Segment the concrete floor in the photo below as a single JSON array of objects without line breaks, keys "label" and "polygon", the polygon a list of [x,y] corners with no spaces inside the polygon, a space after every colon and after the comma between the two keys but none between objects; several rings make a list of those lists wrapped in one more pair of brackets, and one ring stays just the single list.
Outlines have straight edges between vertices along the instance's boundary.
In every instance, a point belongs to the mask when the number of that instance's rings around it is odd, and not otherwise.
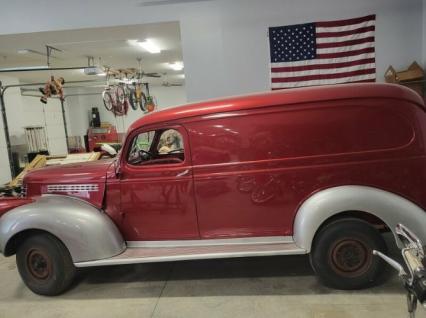
[{"label": "concrete floor", "polygon": [[[405,297],[399,281],[389,270],[384,284],[367,290],[350,292],[332,290],[324,287],[318,283],[310,267],[308,257],[298,256],[211,260],[95,268],[83,271],[72,289],[63,295],[52,298],[38,296],[30,292],[23,284],[16,269],[14,257],[6,258],[0,256],[0,318],[7,317],[100,317],[104,318],[113,317],[195,317],[199,318],[216,317],[290,317],[341,318],[352,317],[373,318],[407,317]],[[426,317],[426,311],[419,307],[417,317]]]}]

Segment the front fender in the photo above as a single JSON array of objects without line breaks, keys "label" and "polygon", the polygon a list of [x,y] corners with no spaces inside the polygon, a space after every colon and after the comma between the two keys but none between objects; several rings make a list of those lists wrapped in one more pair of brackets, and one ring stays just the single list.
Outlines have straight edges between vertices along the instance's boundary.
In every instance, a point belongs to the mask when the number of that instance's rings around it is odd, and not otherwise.
[{"label": "front fender", "polygon": [[68,249],[71,255],[73,262],[81,262],[108,258],[119,254],[123,252],[125,248],[125,243],[120,233],[115,225],[107,215],[97,208],[82,200],[72,197],[57,195],[45,195],[36,200],[35,202],[20,206],[11,210],[3,215],[0,219],[0,252],[4,252],[9,241],[16,235],[27,230],[42,230],[50,233],[60,239]]},{"label": "front fender", "polygon": [[[320,226],[329,218],[342,212],[353,211],[367,212],[381,219],[390,229],[396,238],[395,228],[398,223],[402,223],[416,233],[425,245],[426,243],[426,212],[418,206],[406,199],[396,194],[372,187],[360,186],[341,186],[327,189],[316,193],[309,198],[302,204],[297,213],[294,224],[294,242],[300,247],[310,252],[313,240],[316,233]],[[396,244],[400,244],[399,239]]]}]

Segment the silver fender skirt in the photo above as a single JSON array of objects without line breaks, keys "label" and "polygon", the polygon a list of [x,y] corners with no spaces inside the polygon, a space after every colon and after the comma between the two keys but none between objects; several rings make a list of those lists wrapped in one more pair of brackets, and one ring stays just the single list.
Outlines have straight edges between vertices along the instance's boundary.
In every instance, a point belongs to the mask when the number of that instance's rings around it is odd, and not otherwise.
[{"label": "silver fender skirt", "polygon": [[316,232],[324,221],[331,217],[343,212],[356,211],[369,213],[377,217],[383,221],[395,235],[395,228],[398,223],[404,224],[417,234],[422,241],[426,242],[426,212],[421,208],[412,202],[396,194],[372,187],[352,185],[331,188],[318,192],[311,196],[302,204],[297,213],[294,224],[294,239],[297,246],[310,252],[312,243]]},{"label": "silver fender skirt", "polygon": [[119,231],[109,217],[99,209],[80,199],[72,197],[59,195],[44,195],[32,203],[20,206],[9,211],[0,218],[0,251],[4,253],[7,251],[7,243],[16,235],[27,230],[40,230],[45,231],[55,236],[62,241],[69,251],[74,262],[81,262],[112,257],[122,253],[125,249],[125,243]]}]

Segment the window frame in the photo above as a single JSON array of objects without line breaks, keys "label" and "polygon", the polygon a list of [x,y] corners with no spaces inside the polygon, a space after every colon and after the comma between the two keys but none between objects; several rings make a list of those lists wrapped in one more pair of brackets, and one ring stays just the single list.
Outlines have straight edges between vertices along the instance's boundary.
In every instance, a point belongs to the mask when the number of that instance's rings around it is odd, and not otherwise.
[{"label": "window frame", "polygon": [[[189,136],[185,128],[181,125],[171,124],[172,125],[157,126],[153,126],[141,127],[135,130],[128,135],[123,151],[121,160],[122,166],[128,166],[134,168],[138,168],[142,169],[146,168],[169,167],[176,167],[190,165],[191,161],[191,156],[189,144]],[[165,131],[171,129],[173,129],[179,132],[182,138],[184,152],[184,161],[177,163],[172,163],[154,164],[133,164],[129,162],[129,155],[134,141],[140,134],[145,133],[152,131],[156,131],[160,130]],[[151,151],[153,146],[158,143],[158,139],[162,136],[156,133],[152,142],[148,150]]]}]

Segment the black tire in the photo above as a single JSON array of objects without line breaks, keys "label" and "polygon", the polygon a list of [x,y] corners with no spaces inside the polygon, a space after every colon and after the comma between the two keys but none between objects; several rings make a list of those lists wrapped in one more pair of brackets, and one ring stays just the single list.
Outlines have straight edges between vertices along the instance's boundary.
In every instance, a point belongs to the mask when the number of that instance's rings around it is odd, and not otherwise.
[{"label": "black tire", "polygon": [[147,112],[146,108],[146,104],[147,100],[146,95],[142,92],[141,91],[139,102],[140,109],[144,112]]},{"label": "black tire", "polygon": [[17,265],[20,275],[27,287],[35,293],[40,295],[51,296],[60,294],[68,288],[72,282],[75,276],[76,270],[74,266],[69,252],[62,242],[55,237],[47,233],[45,234],[36,234],[26,239],[18,248],[16,259]]},{"label": "black tire", "polygon": [[132,88],[130,90],[129,97],[129,101],[130,105],[133,110],[137,110],[138,108],[137,100],[136,95],[136,90]]},{"label": "black tire", "polygon": [[115,95],[117,104],[123,104],[126,98],[126,93],[124,87],[120,85],[119,85],[115,87]]},{"label": "black tire", "polygon": [[114,105],[114,101],[109,91],[104,91],[102,95],[103,99],[103,102],[105,107],[108,111],[112,111]]},{"label": "black tire", "polygon": [[367,288],[373,285],[377,280],[384,266],[383,261],[372,254],[373,249],[386,253],[386,244],[380,233],[371,225],[363,220],[355,219],[342,219],[330,223],[324,226],[315,237],[310,256],[311,265],[321,281],[325,285],[333,288],[347,290]]}]

